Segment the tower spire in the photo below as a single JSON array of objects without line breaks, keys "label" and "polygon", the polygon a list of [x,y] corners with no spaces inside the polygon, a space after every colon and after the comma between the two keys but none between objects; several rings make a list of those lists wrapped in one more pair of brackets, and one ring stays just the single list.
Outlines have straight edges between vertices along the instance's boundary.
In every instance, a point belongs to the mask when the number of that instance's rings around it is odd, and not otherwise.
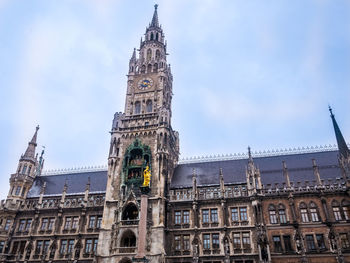
[{"label": "tower spire", "polygon": [[338,148],[340,155],[344,158],[349,158],[350,156],[350,151],[347,145],[339,127],[335,119],[335,117],[332,111],[332,108],[329,106],[330,115],[331,117],[334,129],[337,142]]},{"label": "tower spire", "polygon": [[28,146],[22,158],[34,158],[35,153],[35,149],[37,145],[36,140],[37,142],[37,135],[39,128],[39,124],[36,128],[36,130],[31,140],[28,144]]},{"label": "tower spire", "polygon": [[154,7],[155,8],[151,23],[151,25],[149,26],[154,27],[159,27],[158,14],[157,12],[158,4],[155,4]]}]

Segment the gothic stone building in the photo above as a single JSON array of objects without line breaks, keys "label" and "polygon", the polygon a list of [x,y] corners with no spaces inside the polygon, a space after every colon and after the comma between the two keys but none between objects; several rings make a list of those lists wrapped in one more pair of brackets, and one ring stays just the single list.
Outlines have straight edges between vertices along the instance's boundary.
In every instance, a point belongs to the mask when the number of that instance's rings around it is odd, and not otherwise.
[{"label": "gothic stone building", "polygon": [[124,113],[116,113],[113,120],[107,169],[64,171],[48,174],[42,173],[43,155],[36,154],[38,128],[10,178],[10,190],[6,199],[0,204],[0,262],[97,262],[101,263],[158,262],[181,263],[190,262],[213,263],[304,262],[315,263],[350,262],[350,152],[331,111],[338,148],[327,147],[268,153],[242,155],[217,157],[209,159],[195,159],[179,162],[179,135],[171,126],[171,106],[173,91],[171,70],[166,60],[167,53],[163,30],[159,25],[156,7],[137,54],[135,49],[130,60]]}]

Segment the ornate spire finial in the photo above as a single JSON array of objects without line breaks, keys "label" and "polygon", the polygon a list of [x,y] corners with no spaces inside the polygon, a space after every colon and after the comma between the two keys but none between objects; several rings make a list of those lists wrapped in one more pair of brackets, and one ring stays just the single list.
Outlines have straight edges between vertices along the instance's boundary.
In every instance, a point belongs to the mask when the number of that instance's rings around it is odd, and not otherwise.
[{"label": "ornate spire finial", "polygon": [[150,26],[153,27],[159,27],[158,16],[157,12],[158,4],[155,4],[154,7],[155,8],[151,24]]},{"label": "ornate spire finial", "polygon": [[248,147],[248,155],[249,161],[252,161],[251,149],[249,145]]},{"label": "ornate spire finial", "polygon": [[330,115],[334,117],[331,106],[329,105],[328,104],[329,112],[332,114]]},{"label": "ornate spire finial", "polygon": [[36,140],[37,142],[37,134],[39,129],[39,125],[37,125],[36,130],[31,140],[28,144],[26,151],[23,156],[25,158],[33,158],[34,160],[35,154],[35,149],[37,145]]}]

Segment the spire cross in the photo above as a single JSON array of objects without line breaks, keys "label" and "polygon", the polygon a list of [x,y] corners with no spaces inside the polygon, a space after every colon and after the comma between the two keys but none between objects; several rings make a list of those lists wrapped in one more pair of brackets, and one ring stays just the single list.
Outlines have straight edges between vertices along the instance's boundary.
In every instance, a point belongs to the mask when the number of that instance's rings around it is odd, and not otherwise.
[{"label": "spire cross", "polygon": [[156,11],[158,7],[158,4],[155,4],[154,7]]}]

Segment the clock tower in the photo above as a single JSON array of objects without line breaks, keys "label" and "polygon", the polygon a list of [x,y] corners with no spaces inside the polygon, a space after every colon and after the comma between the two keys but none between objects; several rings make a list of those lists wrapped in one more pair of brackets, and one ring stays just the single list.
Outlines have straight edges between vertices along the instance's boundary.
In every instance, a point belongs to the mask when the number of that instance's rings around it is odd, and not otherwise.
[{"label": "clock tower", "polygon": [[129,62],[129,71],[127,77],[127,89],[124,113],[118,111],[114,116],[111,133],[111,139],[108,162],[108,180],[106,190],[106,199],[101,230],[98,243],[97,262],[164,262],[164,251],[166,200],[168,186],[179,156],[179,142],[178,133],[172,129],[171,122],[172,78],[170,66],[167,62],[166,42],[163,31],[158,21],[157,6],[156,4],[152,20],[146,29],[145,36],[141,38],[139,50],[135,49]]}]

